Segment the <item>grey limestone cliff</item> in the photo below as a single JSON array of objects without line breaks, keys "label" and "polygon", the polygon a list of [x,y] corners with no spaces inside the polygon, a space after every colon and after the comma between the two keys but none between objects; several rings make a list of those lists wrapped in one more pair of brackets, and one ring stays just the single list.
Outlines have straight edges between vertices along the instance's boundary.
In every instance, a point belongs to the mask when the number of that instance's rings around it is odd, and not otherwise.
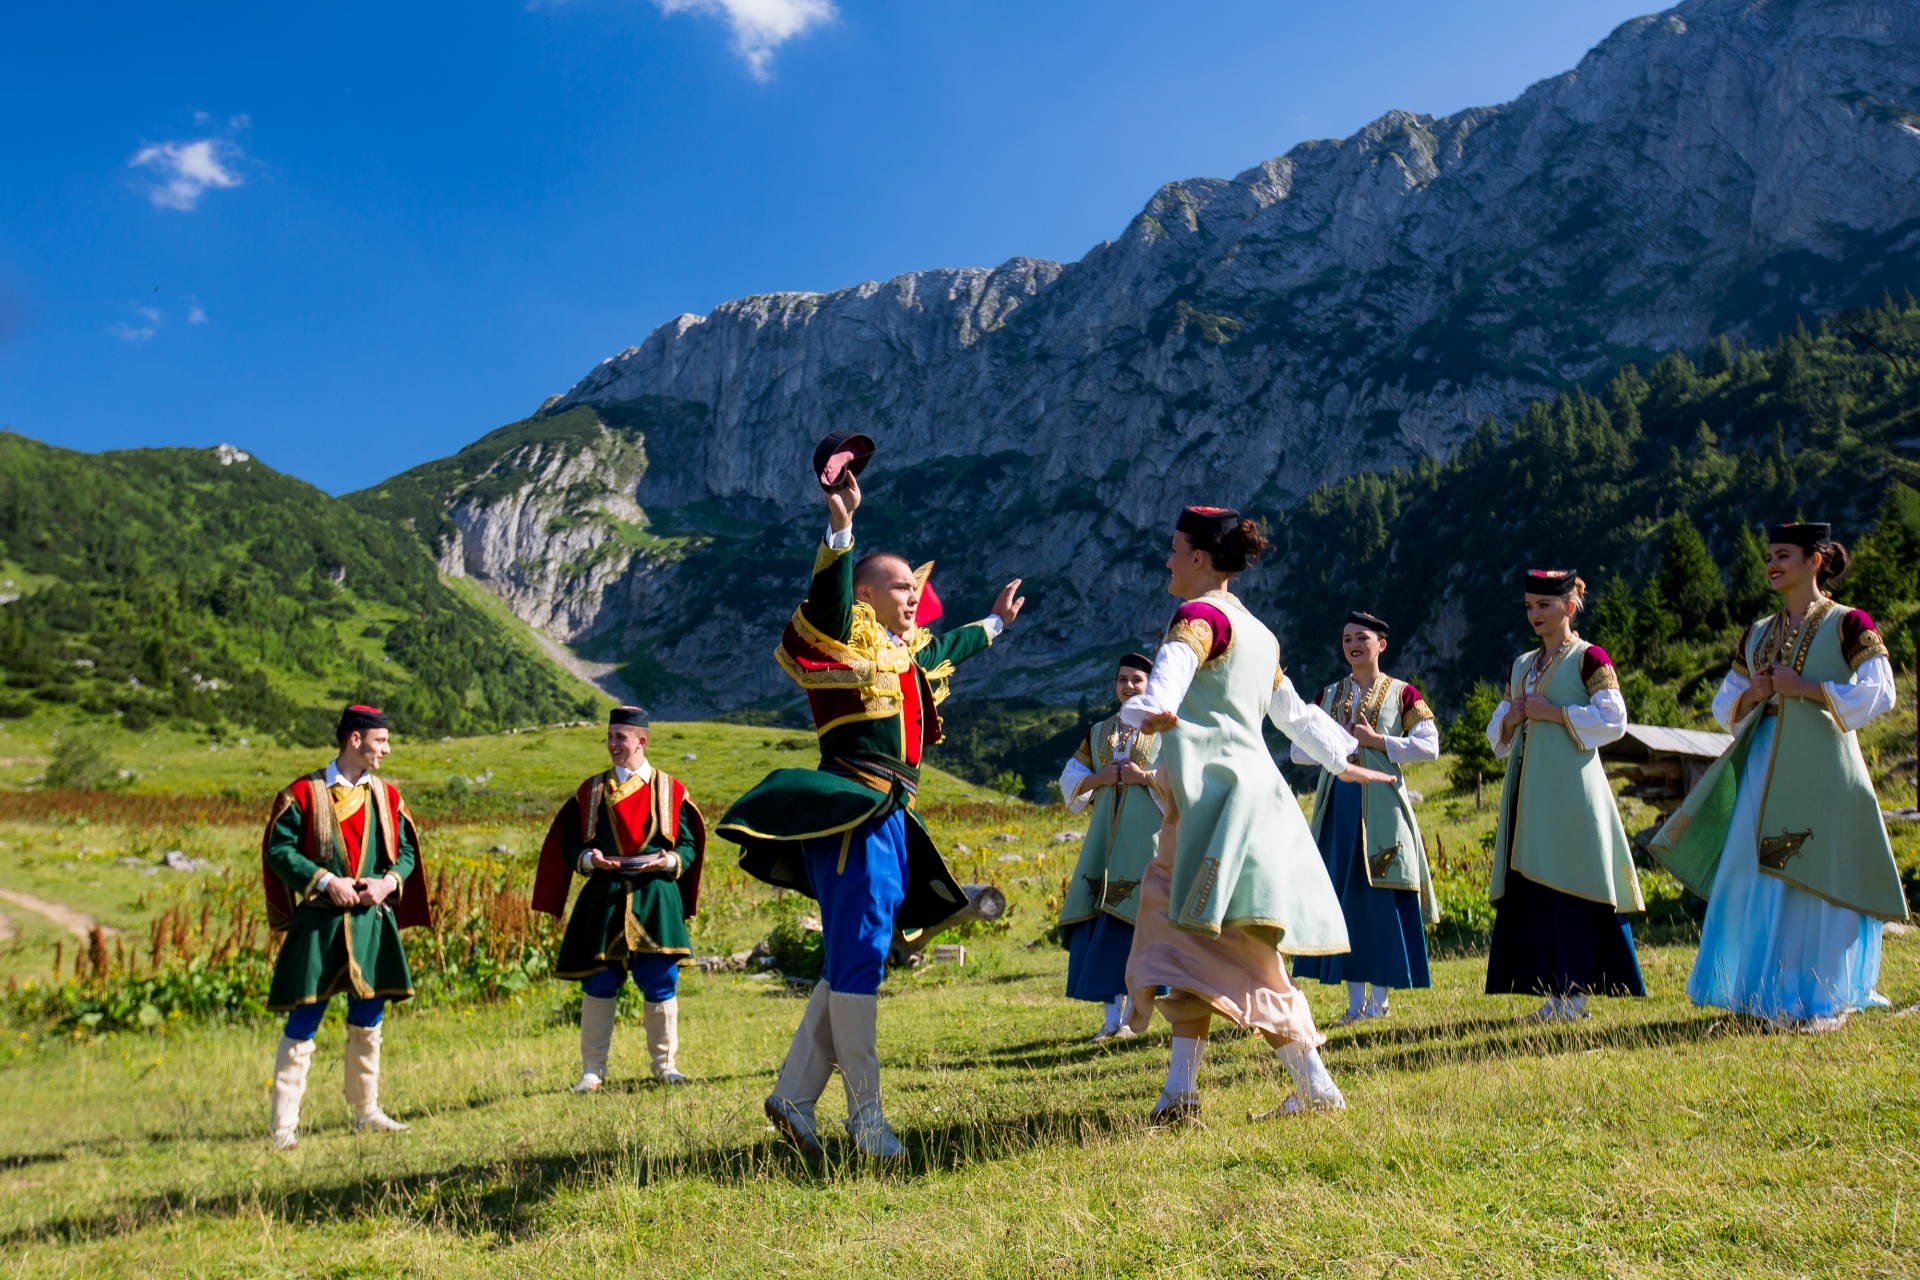
[{"label": "grey limestone cliff", "polygon": [[[673,320],[592,371],[544,414],[589,413],[642,458],[590,521],[565,525],[588,453],[475,460],[459,485],[443,486],[445,564],[489,585],[535,626],[598,651],[670,711],[704,711],[782,695],[778,673],[762,659],[804,578],[818,502],[805,457],[827,430],[859,426],[881,441],[861,540],[938,558],[957,614],[982,609],[997,581],[1020,573],[1033,585],[1034,611],[979,665],[993,690],[1078,693],[1099,656],[1153,631],[1165,615],[1158,565],[1171,512],[1199,500],[1274,514],[1329,479],[1443,454],[1483,417],[1720,333],[1765,340],[1803,315],[1861,302],[1912,283],[1920,234],[1920,6],[1857,0],[1694,0],[1621,26],[1569,72],[1538,83],[1513,102],[1443,118],[1393,111],[1347,140],[1310,142],[1232,178],[1169,183],[1122,233],[1070,265],[1017,258],[994,269],[936,269],[824,294],[761,294]],[[581,557],[592,538],[620,553]]]}]

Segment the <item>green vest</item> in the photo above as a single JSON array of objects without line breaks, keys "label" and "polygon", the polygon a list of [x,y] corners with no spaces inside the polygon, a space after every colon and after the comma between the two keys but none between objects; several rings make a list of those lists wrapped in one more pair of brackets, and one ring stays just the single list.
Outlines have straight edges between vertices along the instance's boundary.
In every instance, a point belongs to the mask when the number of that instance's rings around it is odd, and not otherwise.
[{"label": "green vest", "polygon": [[1343,913],[1299,806],[1264,742],[1261,725],[1280,676],[1278,639],[1231,594],[1220,590],[1199,597],[1227,615],[1233,632],[1229,651],[1202,664],[1179,708],[1179,725],[1162,736],[1162,758],[1169,774],[1171,814],[1177,815],[1178,834],[1169,905],[1171,927],[1214,937],[1225,927],[1272,930],[1277,949],[1288,954],[1339,954],[1350,950]]},{"label": "green vest", "polygon": [[[1138,916],[1138,885],[1155,854],[1162,815],[1147,785],[1097,787],[1089,804],[1089,826],[1066,891],[1058,923],[1066,925],[1086,920],[1103,911],[1132,925]],[[1156,735],[1136,733],[1116,715],[1093,726],[1089,735],[1092,770],[1097,773],[1114,760],[1117,740],[1126,739],[1124,756],[1151,775],[1157,766],[1161,748]]]},{"label": "green vest", "polygon": [[[1434,924],[1440,917],[1424,843],[1407,793],[1402,768],[1380,750],[1361,747],[1356,764],[1393,775],[1394,784],[1364,783],[1363,787],[1361,840],[1370,887],[1421,892],[1423,913]],[[1404,737],[1401,699],[1406,683],[1384,675],[1354,709],[1355,715],[1384,736]],[[1321,843],[1336,776],[1322,770],[1317,786],[1310,825],[1316,844]],[[1319,705],[1330,715],[1353,694],[1350,676],[1324,691]]]},{"label": "green vest", "polygon": [[[1872,782],[1854,732],[1842,728],[1823,703],[1796,697],[1781,697],[1748,718],[1732,746],[1711,767],[1654,838],[1650,849],[1676,878],[1701,898],[1709,897],[1728,836],[1740,780],[1750,763],[1750,748],[1759,724],[1772,713],[1778,720],[1768,757],[1756,841],[1760,872],[1783,880],[1830,903],[1884,920],[1906,920],[1907,904]],[[1829,601],[1810,634],[1796,638],[1793,654],[1778,657],[1809,679],[1825,683],[1847,683],[1853,674],[1841,648],[1840,627],[1848,609]],[[1750,631],[1745,659],[1749,670],[1756,670],[1767,635],[1783,621],[1778,614]]]},{"label": "green vest", "polygon": [[[1531,880],[1578,898],[1610,904],[1621,914],[1645,910],[1628,838],[1598,752],[1580,747],[1566,725],[1528,720],[1517,729],[1507,760],[1489,884],[1489,899],[1502,898],[1509,865]],[[1536,691],[1560,707],[1588,705],[1591,697],[1580,673],[1588,643],[1576,637]],[[1509,702],[1525,693],[1525,681],[1541,651],[1536,650],[1515,660],[1507,689]]]}]

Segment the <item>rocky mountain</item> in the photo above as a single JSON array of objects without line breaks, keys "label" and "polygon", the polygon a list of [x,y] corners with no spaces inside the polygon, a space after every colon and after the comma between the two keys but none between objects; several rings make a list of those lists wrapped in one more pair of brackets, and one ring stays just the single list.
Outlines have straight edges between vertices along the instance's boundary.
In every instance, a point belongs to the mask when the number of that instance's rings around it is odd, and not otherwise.
[{"label": "rocky mountain", "polygon": [[[1076,698],[1115,651],[1155,632],[1166,614],[1159,565],[1170,516],[1183,502],[1227,503],[1273,518],[1338,478],[1446,457],[1488,416],[1510,422],[1527,403],[1725,335],[1765,343],[1795,322],[1905,289],[1920,273],[1920,7],[1853,0],[1696,0],[1621,26],[1569,72],[1538,83],[1513,102],[1441,118],[1393,111],[1349,139],[1307,143],[1232,178],[1169,183],[1116,238],[1069,265],[1017,258],[996,268],[929,270],[826,294],[761,294],[673,320],[595,369],[533,418],[351,499],[365,510],[415,522],[447,572],[472,578],[582,657],[605,682],[679,714],[787,703],[790,693],[766,656],[804,578],[819,513],[805,458],[827,430],[859,426],[880,440],[860,540],[942,562],[937,579],[956,616],[983,610],[999,580],[1027,578],[1031,612],[969,675],[974,692]],[[1285,565],[1251,574],[1246,592],[1286,632]]]}]

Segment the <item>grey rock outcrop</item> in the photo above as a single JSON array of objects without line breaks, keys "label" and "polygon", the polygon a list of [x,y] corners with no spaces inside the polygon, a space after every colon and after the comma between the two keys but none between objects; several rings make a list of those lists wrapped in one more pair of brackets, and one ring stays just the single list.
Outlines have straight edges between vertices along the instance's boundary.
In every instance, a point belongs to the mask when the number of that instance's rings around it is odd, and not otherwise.
[{"label": "grey rock outcrop", "polygon": [[[1694,0],[1619,28],[1569,72],[1538,83],[1512,103],[1440,118],[1393,111],[1348,140],[1307,143],[1231,179],[1194,179],[1165,186],[1119,236],[1070,266],[1019,258],[995,268],[929,270],[826,294],[762,294],[675,319],[595,369],[544,412],[590,409],[645,456],[618,520],[680,531],[670,555],[607,555],[578,570],[600,533],[554,528],[551,495],[574,483],[579,458],[542,459],[516,494],[453,507],[461,537],[447,564],[483,581],[550,634],[644,657],[651,694],[672,710],[708,710],[781,694],[779,676],[762,660],[803,577],[818,497],[805,458],[826,431],[856,425],[880,438],[874,513],[862,527],[960,568],[947,595],[978,609],[1003,577],[1026,574],[1040,608],[980,665],[995,690],[1072,693],[1116,643],[1151,633],[1164,616],[1157,551],[1174,508],[1205,500],[1273,514],[1330,479],[1443,454],[1479,421],[1618,366],[1726,333],[1765,340],[1803,315],[1870,300],[1913,279],[1920,223],[1920,6],[1848,0]],[[719,648],[746,659],[725,679],[711,673]],[[772,530],[756,539],[726,520]]]}]

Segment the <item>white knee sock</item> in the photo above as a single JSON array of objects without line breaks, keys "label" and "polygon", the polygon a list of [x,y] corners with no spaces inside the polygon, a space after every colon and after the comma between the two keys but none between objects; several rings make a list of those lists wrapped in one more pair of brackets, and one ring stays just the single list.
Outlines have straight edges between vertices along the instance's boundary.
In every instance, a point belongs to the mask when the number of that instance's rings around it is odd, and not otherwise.
[{"label": "white knee sock", "polygon": [[1580,1018],[1584,1015],[1587,998],[1585,994],[1562,997],[1560,1001],[1563,1015],[1569,1018]]},{"label": "white knee sock", "polygon": [[1319,1057],[1316,1048],[1301,1041],[1287,1041],[1276,1047],[1276,1052],[1293,1077],[1296,1093],[1308,1101],[1339,1097],[1340,1093]]},{"label": "white knee sock", "polygon": [[1102,1034],[1110,1035],[1118,1031],[1123,1016],[1126,997],[1122,994],[1107,1001],[1104,1006],[1105,1013]]},{"label": "white knee sock", "polygon": [[1367,983],[1361,981],[1348,981],[1346,984],[1349,996],[1349,1004],[1347,1012],[1349,1017],[1357,1017],[1363,1012],[1366,996]]},{"label": "white knee sock", "polygon": [[1206,1044],[1204,1038],[1174,1037],[1169,1067],[1164,1092],[1171,1097],[1197,1093],[1197,1077]]},{"label": "white knee sock", "polygon": [[1379,1015],[1388,1014],[1391,989],[1374,983],[1370,988],[1368,1001],[1370,1012]]}]

